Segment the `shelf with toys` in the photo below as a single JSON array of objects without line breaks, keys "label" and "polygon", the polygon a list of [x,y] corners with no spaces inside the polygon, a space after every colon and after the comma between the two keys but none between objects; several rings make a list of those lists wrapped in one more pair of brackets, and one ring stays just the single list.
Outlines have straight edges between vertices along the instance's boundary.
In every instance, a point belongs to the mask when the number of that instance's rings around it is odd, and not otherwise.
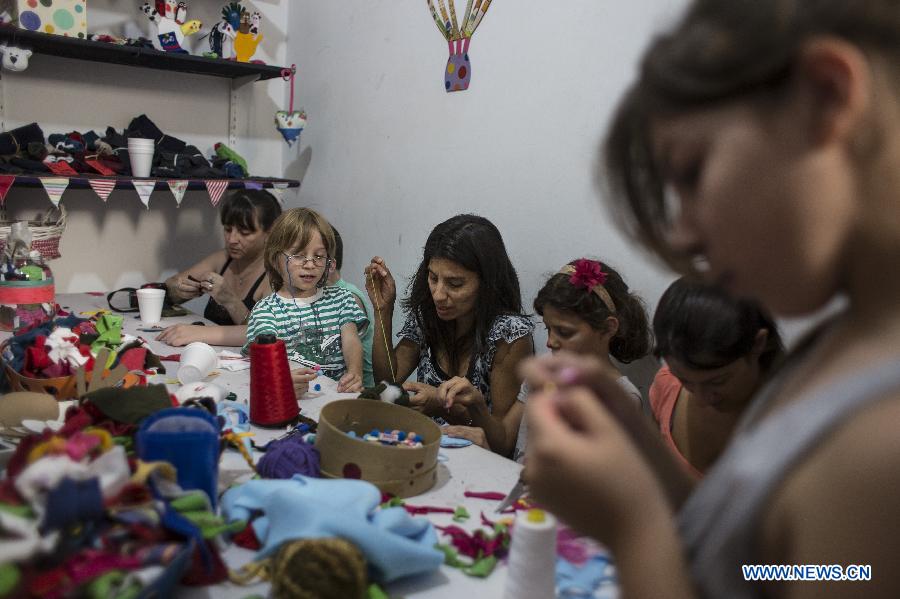
[{"label": "shelf with toys", "polygon": [[10,26],[0,26],[0,43],[27,48],[34,53],[74,59],[205,75],[234,79],[248,77],[258,80],[266,80],[282,76],[283,67],[179,53],[161,51],[151,48],[100,42],[30,31]]}]

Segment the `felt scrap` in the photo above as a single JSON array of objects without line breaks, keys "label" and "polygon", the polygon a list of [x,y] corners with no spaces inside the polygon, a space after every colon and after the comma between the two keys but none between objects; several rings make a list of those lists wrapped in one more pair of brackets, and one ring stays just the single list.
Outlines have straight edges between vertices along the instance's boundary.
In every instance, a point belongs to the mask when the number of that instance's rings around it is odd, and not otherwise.
[{"label": "felt scrap", "polygon": [[457,522],[463,522],[469,519],[470,515],[464,506],[458,506],[455,511],[452,519]]},{"label": "felt scrap", "polygon": [[5,199],[8,191],[14,183],[16,178],[15,175],[0,175],[0,207],[5,203]]},{"label": "felt scrap", "polygon": [[456,512],[453,508],[433,506],[415,506],[404,504],[401,506],[409,513],[413,515],[420,515],[432,513],[448,513],[452,514]]},{"label": "felt scrap", "polygon": [[490,556],[502,557],[508,552],[510,537],[508,529],[505,525],[498,523],[493,528],[493,532],[488,532],[483,529],[478,529],[473,534],[455,525],[443,527],[436,527],[443,534],[450,537],[452,545],[463,555],[475,559]]},{"label": "felt scrap", "polygon": [[496,556],[492,555],[470,560],[463,560],[459,558],[459,552],[450,545],[443,544],[439,544],[435,547],[445,553],[445,564],[451,567],[458,568],[466,574],[475,577],[484,578],[491,574],[498,560]]},{"label": "felt scrap", "polygon": [[583,564],[577,565],[561,557],[557,558],[556,569],[556,581],[557,593],[562,597],[593,597],[597,589],[604,585],[615,585],[617,580],[615,570],[607,556],[601,555],[595,555]]},{"label": "felt scrap", "polygon": [[119,363],[125,366],[129,370],[143,370],[148,354],[148,349],[141,347],[135,347],[127,350],[119,356]]},{"label": "felt scrap", "polygon": [[18,585],[21,579],[21,571],[13,564],[9,563],[0,564],[0,597],[4,597],[11,593]]},{"label": "felt scrap", "polygon": [[[98,335],[97,339],[91,344],[91,350],[95,354],[105,347],[113,351],[122,343],[122,335],[121,331],[124,320],[122,316],[108,314],[104,314],[96,320],[95,325]],[[111,354],[107,367],[114,361],[114,355]]]},{"label": "felt scrap", "polygon": [[233,535],[232,540],[235,544],[243,548],[257,551],[261,549],[262,545],[256,535],[253,526],[249,522],[243,530]]},{"label": "felt scrap", "polygon": [[173,406],[165,385],[149,385],[141,387],[132,387],[127,389],[117,388],[105,388],[86,394],[83,399],[94,406],[107,417],[119,423],[136,424],[146,417],[161,410]]},{"label": "felt scrap", "polygon": [[368,586],[367,591],[367,599],[390,599],[390,598],[379,585],[373,583]]},{"label": "felt scrap", "polygon": [[465,491],[464,496],[468,498],[476,498],[490,500],[495,500],[499,501],[503,500],[506,496],[506,494],[498,492],[485,492]]}]

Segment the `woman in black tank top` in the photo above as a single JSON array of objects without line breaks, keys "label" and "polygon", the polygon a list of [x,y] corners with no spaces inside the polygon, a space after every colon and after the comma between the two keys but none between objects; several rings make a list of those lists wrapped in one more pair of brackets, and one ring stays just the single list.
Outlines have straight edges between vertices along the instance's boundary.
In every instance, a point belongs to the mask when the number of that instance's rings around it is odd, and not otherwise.
[{"label": "woman in black tank top", "polygon": [[221,203],[220,218],[224,233],[225,249],[209,256],[187,269],[169,278],[166,282],[169,297],[176,304],[204,295],[210,296],[203,316],[220,327],[178,324],[164,330],[156,339],[174,346],[181,346],[196,340],[216,345],[238,346],[244,344],[246,332],[245,322],[256,301],[271,292],[263,264],[263,251],[269,230],[282,209],[273,195],[261,190],[242,190],[231,195]]}]

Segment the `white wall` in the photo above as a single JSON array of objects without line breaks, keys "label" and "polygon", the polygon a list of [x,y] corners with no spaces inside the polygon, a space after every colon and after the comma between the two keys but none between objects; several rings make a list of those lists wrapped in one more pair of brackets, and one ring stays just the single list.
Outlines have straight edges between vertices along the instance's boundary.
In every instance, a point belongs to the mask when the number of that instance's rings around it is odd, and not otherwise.
[{"label": "white wall", "polygon": [[[652,308],[672,278],[621,237],[605,211],[592,177],[605,124],[621,92],[633,77],[638,56],[653,32],[666,25],[684,3],[680,0],[643,0],[635,2],[496,0],[470,43],[472,83],[467,91],[446,94],[442,78],[449,51],[423,1],[374,0],[366,2],[300,2],[291,4],[287,60],[299,64],[298,93],[309,114],[309,125],[302,135],[302,144],[286,162],[289,177],[305,176],[298,202],[321,210],[340,229],[346,245],[344,277],[362,286],[362,268],[372,255],[384,256],[401,284],[405,284],[420,260],[425,239],[434,225],[460,212],[477,212],[498,225],[520,277],[524,302],[529,306],[546,277],[570,259],[589,254],[613,265]],[[536,339],[542,348],[546,337],[540,327]],[[459,15],[466,2],[456,1]]]},{"label": "white wall", "polygon": [[[102,134],[108,124],[121,131],[133,117],[145,112],[163,130],[192,144],[208,155],[216,141],[227,142],[230,83],[225,79],[35,55],[28,70],[22,73],[2,72],[5,125],[8,129],[36,121],[46,134],[94,129]],[[154,192],[147,211],[132,190],[114,191],[106,205],[91,191],[67,191],[62,200],[69,212],[69,223],[61,244],[62,259],[51,262],[59,292],[112,289],[161,279],[222,246],[221,227],[205,192],[188,192],[179,210],[169,192]],[[283,142],[273,123],[274,112],[282,107],[286,86],[279,78],[270,82],[257,83],[245,91],[244,113],[249,122],[235,149],[246,158],[254,175],[283,176]],[[288,0],[260,0],[243,4],[263,13],[263,40],[258,56],[272,65],[285,63]],[[149,33],[146,17],[138,10],[140,3],[132,0],[91,0],[88,6],[88,31],[121,34],[126,22],[131,21]],[[30,217],[51,207],[44,191],[13,188],[6,197],[9,216]],[[204,20],[204,31],[218,18],[222,1],[196,0],[189,3],[190,17]],[[206,50],[206,40],[199,43]]]}]

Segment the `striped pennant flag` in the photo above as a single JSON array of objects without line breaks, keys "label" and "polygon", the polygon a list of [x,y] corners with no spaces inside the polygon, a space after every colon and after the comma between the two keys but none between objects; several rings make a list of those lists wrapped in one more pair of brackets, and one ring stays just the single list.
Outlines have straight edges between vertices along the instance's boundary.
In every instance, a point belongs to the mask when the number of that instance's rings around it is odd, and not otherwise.
[{"label": "striped pennant flag", "polygon": [[51,202],[58,207],[61,197],[65,191],[69,183],[69,178],[65,177],[40,177],[41,182]]},{"label": "striped pennant flag", "polygon": [[217,206],[224,192],[228,186],[228,180],[207,180],[204,182],[208,191],[211,202],[213,206]]},{"label": "striped pennant flag", "polygon": [[14,175],[0,175],[0,207],[4,204],[6,196],[8,191],[14,183],[16,178]]},{"label": "striped pennant flag", "polygon": [[189,183],[189,180],[168,180],[167,183],[175,199],[177,205],[179,208]]},{"label": "striped pennant flag", "polygon": [[108,179],[89,179],[88,181],[92,189],[95,191],[102,201],[107,202],[109,196],[116,186],[116,180]]},{"label": "striped pennant flag", "polygon": [[149,202],[150,196],[154,189],[157,181],[151,180],[134,180],[132,183],[139,196],[140,200],[149,211]]}]

